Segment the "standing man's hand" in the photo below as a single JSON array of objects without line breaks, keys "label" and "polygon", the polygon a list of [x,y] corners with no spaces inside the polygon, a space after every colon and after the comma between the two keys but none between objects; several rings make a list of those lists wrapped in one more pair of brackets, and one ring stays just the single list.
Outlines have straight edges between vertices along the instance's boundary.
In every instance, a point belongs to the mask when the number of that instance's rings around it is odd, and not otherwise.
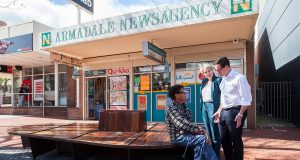
[{"label": "standing man's hand", "polygon": [[236,128],[239,128],[240,127],[243,116],[244,115],[240,113],[239,112],[236,116],[234,121],[236,122]]},{"label": "standing man's hand", "polygon": [[214,113],[212,117],[214,118],[214,123],[218,123],[219,121],[220,115],[220,111],[218,109],[218,111]]}]

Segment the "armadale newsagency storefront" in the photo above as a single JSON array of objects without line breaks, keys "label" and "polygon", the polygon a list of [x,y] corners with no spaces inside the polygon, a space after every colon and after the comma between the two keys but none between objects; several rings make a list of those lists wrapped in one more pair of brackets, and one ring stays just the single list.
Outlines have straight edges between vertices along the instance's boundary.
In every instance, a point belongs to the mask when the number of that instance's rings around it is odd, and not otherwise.
[{"label": "armadale newsagency storefront", "polygon": [[[146,121],[164,121],[168,87],[174,84],[183,84],[187,93],[187,103],[191,110],[195,122],[202,123],[201,111],[199,107],[199,89],[203,76],[199,72],[204,62],[211,62],[222,56],[229,56],[233,68],[246,75],[252,88],[252,92],[254,96],[254,69],[253,65],[254,53],[252,40],[254,27],[257,17],[258,5],[256,0],[203,0],[199,1],[189,1],[175,5],[166,6],[108,18],[73,26],[40,33],[40,46],[42,50],[49,51],[51,59],[55,61],[78,66],[80,71],[79,82],[79,101],[78,114],[82,115],[82,119],[89,119],[98,118],[98,109],[123,109],[146,110]],[[248,127],[255,127],[255,104],[249,108],[248,116]],[[68,91],[68,101],[76,101],[70,97],[76,97],[70,88],[75,88],[76,84],[68,81],[67,85]]]}]

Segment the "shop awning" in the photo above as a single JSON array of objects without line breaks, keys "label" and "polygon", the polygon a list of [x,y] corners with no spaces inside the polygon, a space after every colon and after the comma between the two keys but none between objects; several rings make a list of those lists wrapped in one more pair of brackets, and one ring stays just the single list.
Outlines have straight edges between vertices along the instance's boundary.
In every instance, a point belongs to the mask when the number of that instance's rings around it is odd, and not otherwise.
[{"label": "shop awning", "polygon": [[[142,41],[146,40],[154,43],[158,46],[163,49],[214,43],[225,42],[236,40],[251,40],[253,35],[254,28],[257,18],[257,0],[242,1],[236,4],[232,2],[216,0],[217,1],[202,1],[195,3],[191,3],[183,4],[171,7],[163,7],[110,18],[55,30],[48,32],[41,33],[41,38],[40,43],[41,49],[52,52],[63,54],[81,59],[114,55],[136,52],[142,51]],[[145,22],[143,18],[148,18],[149,22],[147,27],[143,26]],[[164,23],[154,25],[157,19]],[[101,34],[101,32],[106,31],[106,33]]]}]

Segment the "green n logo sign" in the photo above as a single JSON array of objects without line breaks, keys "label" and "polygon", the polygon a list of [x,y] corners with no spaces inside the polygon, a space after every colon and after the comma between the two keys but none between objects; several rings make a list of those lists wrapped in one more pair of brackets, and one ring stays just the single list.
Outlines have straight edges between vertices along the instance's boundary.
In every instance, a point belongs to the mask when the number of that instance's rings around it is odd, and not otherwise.
[{"label": "green n logo sign", "polygon": [[231,14],[235,14],[240,13],[247,12],[252,10],[252,0],[231,0]]},{"label": "green n logo sign", "polygon": [[46,33],[42,33],[42,38],[41,36],[42,40],[42,47],[50,46],[51,44],[51,32],[44,32]]}]

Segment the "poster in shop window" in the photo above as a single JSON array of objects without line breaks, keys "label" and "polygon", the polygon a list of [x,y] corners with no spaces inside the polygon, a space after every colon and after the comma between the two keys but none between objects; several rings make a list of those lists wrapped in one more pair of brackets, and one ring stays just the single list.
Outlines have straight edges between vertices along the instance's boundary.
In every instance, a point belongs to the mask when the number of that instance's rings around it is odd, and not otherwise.
[{"label": "poster in shop window", "polygon": [[165,94],[157,94],[156,97],[157,104],[156,105],[156,109],[159,110],[165,110],[166,109],[166,105],[167,95]]},{"label": "poster in shop window", "polygon": [[111,91],[110,94],[110,105],[127,105],[127,91]]},{"label": "poster in shop window", "polygon": [[147,96],[145,95],[138,95],[138,110],[147,110]]},{"label": "poster in shop window", "polygon": [[37,80],[34,80],[34,100],[37,101],[43,101],[43,80],[41,79]]},{"label": "poster in shop window", "polygon": [[123,90],[127,90],[127,81],[126,76],[120,76],[116,77],[110,77],[110,90],[112,91]]},{"label": "poster in shop window", "polygon": [[141,85],[141,90],[150,90],[150,75],[141,75],[141,83],[140,81]]},{"label": "poster in shop window", "polygon": [[186,96],[186,103],[191,103],[191,87],[184,87],[184,89]]}]

